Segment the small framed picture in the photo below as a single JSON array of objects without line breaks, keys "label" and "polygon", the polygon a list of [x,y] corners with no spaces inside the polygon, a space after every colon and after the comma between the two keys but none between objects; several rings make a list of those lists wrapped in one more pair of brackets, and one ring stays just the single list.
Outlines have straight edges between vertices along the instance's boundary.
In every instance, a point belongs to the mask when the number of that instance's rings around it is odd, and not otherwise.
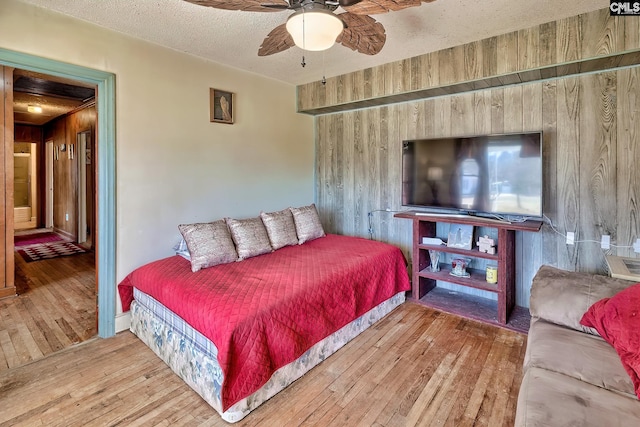
[{"label": "small framed picture", "polygon": [[472,246],[473,238],[473,225],[459,224],[451,224],[448,236],[447,246],[451,247],[464,249],[471,250]]},{"label": "small framed picture", "polygon": [[232,124],[234,123],[234,94],[231,92],[210,88],[210,121],[219,123]]}]

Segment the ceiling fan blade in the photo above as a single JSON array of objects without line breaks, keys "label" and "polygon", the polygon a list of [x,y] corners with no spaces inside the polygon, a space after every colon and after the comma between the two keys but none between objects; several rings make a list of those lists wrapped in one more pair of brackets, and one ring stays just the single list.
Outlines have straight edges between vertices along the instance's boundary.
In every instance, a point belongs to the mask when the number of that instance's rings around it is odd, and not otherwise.
[{"label": "ceiling fan blade", "polygon": [[350,13],[344,13],[338,15],[346,25],[346,27],[336,41],[349,48],[364,54],[374,55],[380,52],[386,41],[386,34],[383,25],[371,17],[364,15],[358,15]]},{"label": "ceiling fan blade", "polygon": [[347,12],[360,15],[365,15],[378,14],[401,10],[407,8],[419,6],[423,3],[429,3],[436,0],[363,0],[351,5],[342,6]]},{"label": "ceiling fan blade", "polygon": [[227,10],[235,10],[259,12],[276,12],[289,7],[289,3],[285,0],[207,0],[183,0],[185,1],[197,5]]},{"label": "ceiling fan blade", "polygon": [[339,0],[338,2],[341,7],[344,7],[354,5],[362,1],[363,0]]},{"label": "ceiling fan blade", "polygon": [[293,39],[286,29],[286,24],[281,24],[270,32],[264,40],[258,51],[258,56],[266,56],[281,52],[295,45]]},{"label": "ceiling fan blade", "polygon": [[293,9],[288,5],[280,4],[268,3],[263,3],[260,5],[264,8],[274,9],[278,10]]}]

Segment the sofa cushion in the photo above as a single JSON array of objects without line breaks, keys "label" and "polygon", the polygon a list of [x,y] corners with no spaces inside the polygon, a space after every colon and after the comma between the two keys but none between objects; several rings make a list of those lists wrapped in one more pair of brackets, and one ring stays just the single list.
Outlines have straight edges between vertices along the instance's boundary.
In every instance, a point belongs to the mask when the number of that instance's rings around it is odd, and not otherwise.
[{"label": "sofa cushion", "polygon": [[593,426],[624,427],[640,425],[640,403],[637,399],[609,391],[568,376],[542,369],[533,367],[526,371],[521,386],[518,398],[515,427],[581,426]]},{"label": "sofa cushion", "polygon": [[548,321],[582,331],[597,334],[596,330],[580,325],[580,319],[592,304],[601,299],[612,296],[633,284],[632,282],[600,275],[566,271],[548,266],[542,266],[534,277],[531,290],[530,309],[532,317],[539,317]]},{"label": "sofa cushion", "polygon": [[569,376],[602,388],[627,394],[631,398],[635,397],[633,384],[624,369],[617,354],[611,346],[601,338],[550,323],[538,318],[532,322],[529,330],[527,346],[524,363],[525,370],[534,367],[541,368]]},{"label": "sofa cushion", "polygon": [[636,395],[640,398],[640,284],[636,284],[622,291],[610,298],[605,298],[592,305],[582,318],[581,323],[586,326],[595,328],[598,332],[617,352],[624,367],[634,384]]}]

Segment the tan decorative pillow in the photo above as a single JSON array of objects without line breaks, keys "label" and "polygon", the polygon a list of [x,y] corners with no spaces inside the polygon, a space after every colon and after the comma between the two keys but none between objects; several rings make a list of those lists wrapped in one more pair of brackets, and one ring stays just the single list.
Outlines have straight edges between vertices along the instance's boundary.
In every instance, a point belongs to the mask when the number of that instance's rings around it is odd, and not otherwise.
[{"label": "tan decorative pillow", "polygon": [[179,225],[178,228],[186,242],[191,258],[192,271],[196,272],[204,268],[236,261],[238,256],[227,225],[224,219],[209,223],[200,223]]},{"label": "tan decorative pillow", "polygon": [[301,244],[325,236],[325,235],[315,204],[311,204],[311,205],[298,208],[290,208],[293,215],[295,226],[299,244]]},{"label": "tan decorative pillow", "polygon": [[296,229],[291,210],[288,208],[281,211],[266,213],[262,212],[260,215],[266,229],[272,248],[276,250],[286,246],[298,244]]},{"label": "tan decorative pillow", "polygon": [[226,219],[232,238],[235,243],[240,260],[271,252],[272,249],[266,229],[260,217],[239,220],[228,218]]}]

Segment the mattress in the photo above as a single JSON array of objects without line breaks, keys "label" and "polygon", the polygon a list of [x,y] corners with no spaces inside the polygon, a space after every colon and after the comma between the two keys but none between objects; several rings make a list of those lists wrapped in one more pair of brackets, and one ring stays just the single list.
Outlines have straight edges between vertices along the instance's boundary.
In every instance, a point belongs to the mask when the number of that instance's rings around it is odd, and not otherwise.
[{"label": "mattress", "polygon": [[217,349],[213,343],[156,300],[134,288],[135,299],[131,304],[131,331],[138,337],[179,376],[227,421],[231,423],[239,421],[261,404],[292,383],[372,325],[384,317],[405,300],[404,292],[398,293],[316,344],[294,361],[277,370],[264,386],[249,396],[241,400],[226,410],[222,410],[221,390],[224,377],[217,359]]}]

